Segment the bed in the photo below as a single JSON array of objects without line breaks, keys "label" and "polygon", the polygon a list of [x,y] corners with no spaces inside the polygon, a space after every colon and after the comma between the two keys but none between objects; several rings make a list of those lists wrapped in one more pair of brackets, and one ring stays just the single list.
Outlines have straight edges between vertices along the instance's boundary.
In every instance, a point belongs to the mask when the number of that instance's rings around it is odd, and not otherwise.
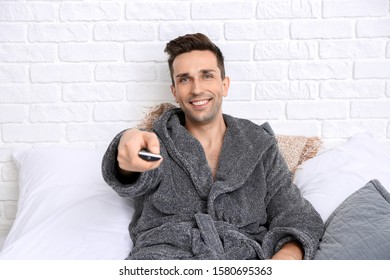
[{"label": "bed", "polygon": [[[69,148],[52,147],[48,148],[34,148],[15,152],[12,157],[19,170],[19,198],[16,218],[0,253],[0,259],[41,259],[71,260],[125,259],[133,246],[127,230],[134,211],[132,201],[118,196],[102,179],[100,168],[103,151],[84,148]],[[304,197],[310,201],[320,214],[326,225],[326,230],[314,259],[390,259],[390,155],[376,139],[366,134],[356,134],[344,143],[326,150],[319,150],[321,139],[278,135],[279,145],[294,176],[294,181],[301,190]]]}]

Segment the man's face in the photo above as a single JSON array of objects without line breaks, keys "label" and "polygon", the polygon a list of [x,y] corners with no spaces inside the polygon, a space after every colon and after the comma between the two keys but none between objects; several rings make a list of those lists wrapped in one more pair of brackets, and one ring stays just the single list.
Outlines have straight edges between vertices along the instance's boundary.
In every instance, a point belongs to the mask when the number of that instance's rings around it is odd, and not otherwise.
[{"label": "man's face", "polygon": [[171,88],[173,94],[186,116],[186,121],[195,124],[202,124],[209,123],[214,120],[217,116],[222,115],[222,99],[227,96],[229,85],[229,77],[221,78],[221,72],[217,64],[217,59],[214,53],[210,51],[191,51],[177,56],[173,62],[173,76],[175,83]]}]

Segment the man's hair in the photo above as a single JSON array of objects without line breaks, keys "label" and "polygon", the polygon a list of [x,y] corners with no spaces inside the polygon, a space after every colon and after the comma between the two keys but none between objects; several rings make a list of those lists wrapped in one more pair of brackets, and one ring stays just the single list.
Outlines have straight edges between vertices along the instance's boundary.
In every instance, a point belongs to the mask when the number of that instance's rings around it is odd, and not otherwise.
[{"label": "man's hair", "polygon": [[224,80],[225,76],[224,57],[220,49],[205,35],[201,33],[197,33],[195,34],[189,34],[182,36],[180,36],[166,44],[166,47],[164,51],[168,54],[168,62],[172,83],[172,85],[175,85],[173,74],[173,62],[176,57],[184,53],[190,52],[194,50],[207,50],[212,52],[216,55],[218,68],[220,69],[221,73],[221,78]]}]

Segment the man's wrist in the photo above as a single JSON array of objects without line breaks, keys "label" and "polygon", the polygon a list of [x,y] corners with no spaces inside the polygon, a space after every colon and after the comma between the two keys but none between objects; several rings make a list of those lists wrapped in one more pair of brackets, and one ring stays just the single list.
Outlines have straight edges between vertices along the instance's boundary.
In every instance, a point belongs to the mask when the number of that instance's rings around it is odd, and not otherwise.
[{"label": "man's wrist", "polygon": [[118,162],[116,164],[116,176],[119,181],[123,184],[131,184],[135,183],[138,179],[140,175],[140,173],[138,172],[127,171],[120,168]]}]

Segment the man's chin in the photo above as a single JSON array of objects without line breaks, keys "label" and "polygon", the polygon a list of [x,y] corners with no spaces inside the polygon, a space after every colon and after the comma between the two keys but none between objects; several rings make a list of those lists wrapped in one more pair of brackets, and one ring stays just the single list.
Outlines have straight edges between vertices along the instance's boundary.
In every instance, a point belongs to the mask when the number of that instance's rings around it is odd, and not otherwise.
[{"label": "man's chin", "polygon": [[198,125],[202,125],[206,124],[211,123],[216,119],[216,115],[204,112],[200,112],[193,114],[189,114],[187,115],[187,119],[194,124]]}]

